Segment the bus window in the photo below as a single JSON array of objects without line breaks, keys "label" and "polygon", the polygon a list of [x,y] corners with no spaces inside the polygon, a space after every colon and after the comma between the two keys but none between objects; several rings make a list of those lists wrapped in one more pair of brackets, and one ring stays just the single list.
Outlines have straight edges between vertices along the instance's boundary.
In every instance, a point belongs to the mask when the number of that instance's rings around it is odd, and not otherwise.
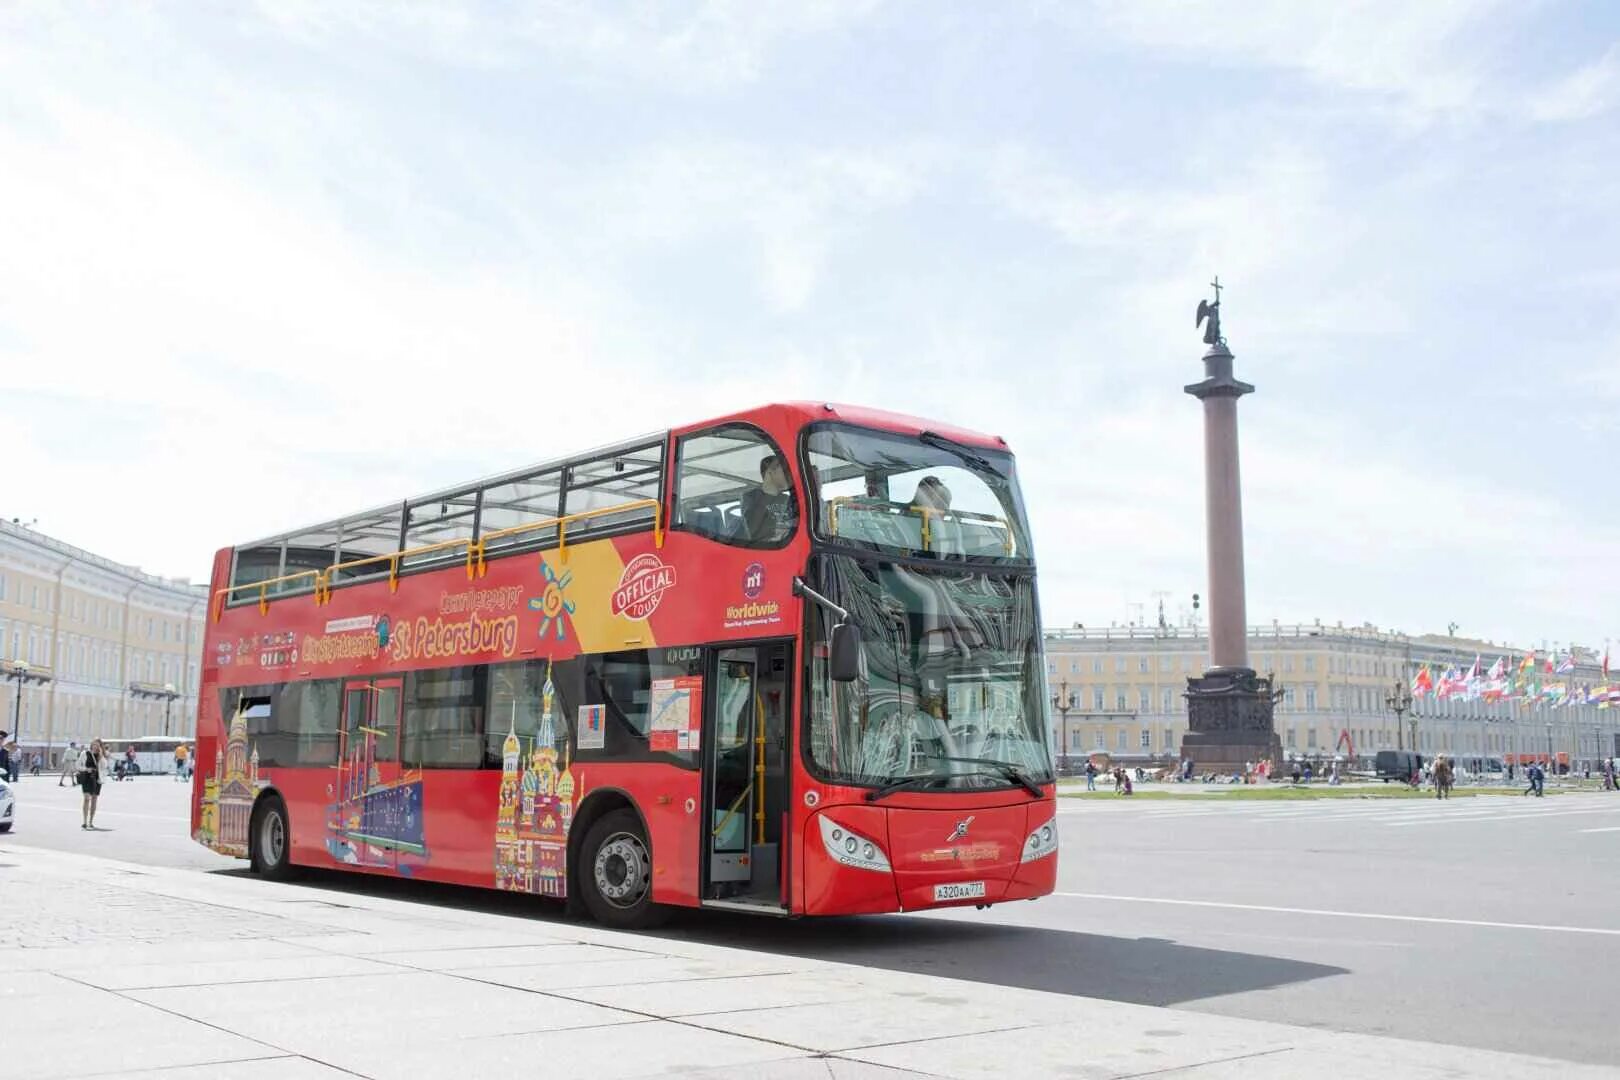
[{"label": "bus window", "polygon": [[[486,488],[481,495],[482,503],[479,521],[479,535],[485,537],[510,529],[556,519],[560,512],[561,470],[556,468],[517,478]],[[486,539],[486,546],[492,551],[501,547],[526,545],[555,540],[555,527],[550,527]]]},{"label": "bus window", "polygon": [[674,525],[733,545],[778,548],[789,540],[797,527],[798,507],[785,457],[763,432],[749,426],[733,425],[681,438],[678,451],[678,473]]},{"label": "bus window", "polygon": [[405,681],[405,723],[402,764],[409,768],[478,768],[484,758],[481,745],[487,668],[483,666],[463,666],[407,673]]},{"label": "bus window", "polygon": [[[597,511],[609,511],[614,507],[658,501],[663,471],[663,443],[654,444],[571,464],[567,469],[567,485],[563,501],[568,515]],[[653,506],[640,506],[617,513],[601,513],[569,527],[570,537],[634,526],[644,527],[654,520]]]}]

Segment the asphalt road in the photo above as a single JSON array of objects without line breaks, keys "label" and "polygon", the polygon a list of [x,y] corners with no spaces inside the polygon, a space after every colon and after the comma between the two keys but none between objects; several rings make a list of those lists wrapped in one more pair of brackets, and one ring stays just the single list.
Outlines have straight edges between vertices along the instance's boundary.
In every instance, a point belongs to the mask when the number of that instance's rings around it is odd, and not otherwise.
[{"label": "asphalt road", "polygon": [[[1143,1004],[1610,1064],[1620,1057],[1613,991],[1620,967],[1620,795],[1593,793],[1534,800],[1508,796],[1471,799],[1254,803],[1065,800],[1059,894],[1036,902],[938,914],[793,922],[707,912],[682,913],[663,933],[776,952]],[[22,781],[18,828],[6,842],[97,853],[132,861],[237,873],[242,864],[213,855],[185,838],[185,787],[159,777],[107,785],[98,819],[107,831],[86,833],[78,828],[77,793],[45,778]],[[329,872],[307,878],[314,889],[378,891],[417,901],[561,919],[558,909],[529,898]],[[1075,1030],[1076,1053],[1083,1053],[1088,1033]]]}]

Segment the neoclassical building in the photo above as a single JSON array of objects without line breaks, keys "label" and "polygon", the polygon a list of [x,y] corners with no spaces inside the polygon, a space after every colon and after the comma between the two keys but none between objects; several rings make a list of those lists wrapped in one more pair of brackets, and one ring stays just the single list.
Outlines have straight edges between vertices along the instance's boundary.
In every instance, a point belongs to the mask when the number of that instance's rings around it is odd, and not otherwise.
[{"label": "neoclassical building", "polygon": [[1,729],[16,727],[22,749],[58,752],[70,741],[165,734],[194,735],[200,660],[207,607],[207,588],[182,579],[166,579],[91,553],[14,522],[0,522],[0,701]]},{"label": "neoclassical building", "polygon": [[[1248,628],[1249,664],[1262,674],[1271,674],[1281,694],[1274,720],[1285,752],[1301,757],[1368,756],[1381,749],[1412,748],[1414,734],[1418,751],[1502,757],[1513,753],[1562,755],[1576,767],[1620,752],[1620,707],[1474,700],[1422,696],[1404,711],[1399,729],[1390,702],[1397,681],[1406,687],[1426,664],[1436,676],[1449,667],[1467,671],[1478,657],[1484,670],[1502,658],[1514,667],[1533,648],[1539,665],[1555,650],[1548,642],[1523,645],[1438,634],[1409,635],[1366,626],[1270,624]],[[1208,638],[1202,627],[1150,626],[1050,629],[1044,633],[1053,744],[1061,761],[1065,749],[1072,759],[1100,750],[1124,760],[1173,760],[1187,726],[1184,694],[1187,678],[1208,664]],[[1601,650],[1559,644],[1557,667],[1568,658],[1570,670],[1540,676],[1575,689],[1620,683],[1620,671],[1604,679]]]}]

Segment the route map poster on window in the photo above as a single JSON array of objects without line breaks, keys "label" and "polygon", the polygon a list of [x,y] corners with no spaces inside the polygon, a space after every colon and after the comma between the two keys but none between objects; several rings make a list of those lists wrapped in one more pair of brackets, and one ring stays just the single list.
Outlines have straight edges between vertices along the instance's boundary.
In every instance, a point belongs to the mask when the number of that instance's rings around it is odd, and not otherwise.
[{"label": "route map poster on window", "polygon": [[582,750],[601,750],[605,748],[605,705],[583,705],[578,708],[577,737],[577,749]]},{"label": "route map poster on window", "polygon": [[649,705],[651,714],[649,749],[653,751],[675,752],[694,751],[700,749],[702,676],[680,676],[672,678],[652,680]]}]

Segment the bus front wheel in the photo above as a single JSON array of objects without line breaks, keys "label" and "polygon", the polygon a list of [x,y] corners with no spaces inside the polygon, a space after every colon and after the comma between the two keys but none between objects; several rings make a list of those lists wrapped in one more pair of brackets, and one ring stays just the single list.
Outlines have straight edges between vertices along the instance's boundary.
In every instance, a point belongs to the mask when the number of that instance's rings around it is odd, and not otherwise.
[{"label": "bus front wheel", "polygon": [[667,918],[667,910],[651,901],[652,866],[649,847],[637,816],[631,809],[618,809],[602,816],[591,825],[580,848],[582,861],[575,878],[587,909],[597,922],[616,929],[644,929],[655,925]]},{"label": "bus front wheel", "polygon": [[290,825],[285,804],[279,797],[271,796],[260,803],[253,817],[250,829],[250,861],[253,871],[269,880],[287,880],[293,876],[294,867],[290,859]]}]

